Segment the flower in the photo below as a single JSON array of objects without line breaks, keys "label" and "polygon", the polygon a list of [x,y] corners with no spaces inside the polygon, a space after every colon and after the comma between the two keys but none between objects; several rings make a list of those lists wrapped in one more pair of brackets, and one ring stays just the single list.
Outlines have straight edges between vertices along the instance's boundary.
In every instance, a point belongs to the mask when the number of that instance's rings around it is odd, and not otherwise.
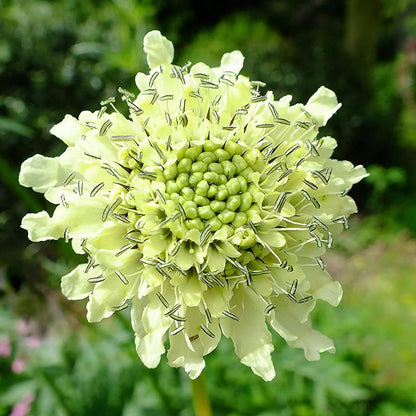
[{"label": "flower", "polygon": [[35,398],[36,397],[32,394],[28,394],[21,399],[21,401],[15,404],[9,416],[23,416],[27,415],[30,411],[31,409],[31,405]]},{"label": "flower", "polygon": [[341,285],[331,279],[320,256],[332,245],[333,236],[347,226],[347,217],[357,211],[353,199],[346,195],[351,186],[366,176],[365,168],[329,158],[337,144],[333,137],[318,138],[318,131],[340,107],[334,93],[325,87],[319,88],[306,104],[290,105],[290,95],[276,101],[271,91],[262,96],[260,89],[264,84],[239,75],[245,57],[238,51],[224,54],[219,68],[211,68],[202,63],[172,66],[173,46],[158,30],[145,35],[144,46],[151,73],[137,73],[138,95],[119,89],[129,109],[129,116],[125,117],[114,106],[112,98],[103,103],[100,111],[81,113],[78,119],[68,115],[50,131],[68,146],[57,159],[36,155],[22,163],[20,183],[44,194],[46,199],[57,206],[52,216],[45,211],[25,216],[22,223],[32,241],[64,238],[71,241],[74,251],[88,256],[87,261],[62,278],[62,292],[70,299],[88,298],[87,319],[94,323],[130,306],[137,353],[148,368],[157,366],[169,338],[168,362],[173,367],[184,367],[191,378],[196,378],[204,367],[204,356],[215,349],[222,335],[231,338],[240,361],[266,380],[273,379],[275,372],[270,356],[273,346],[268,324],[293,347],[303,348],[307,360],[316,360],[323,351],[335,352],[332,341],[312,328],[310,314],[319,298],[336,306],[342,295]]},{"label": "flower", "polygon": [[10,340],[8,337],[3,337],[5,338],[0,338],[0,357],[8,357],[12,354]]}]

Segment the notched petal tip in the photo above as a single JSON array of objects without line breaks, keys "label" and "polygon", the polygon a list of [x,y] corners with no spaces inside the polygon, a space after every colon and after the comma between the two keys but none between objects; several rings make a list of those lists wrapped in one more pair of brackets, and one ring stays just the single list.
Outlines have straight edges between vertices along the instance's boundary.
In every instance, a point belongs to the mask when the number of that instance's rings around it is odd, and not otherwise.
[{"label": "notched petal tip", "polygon": [[242,358],[241,361],[243,364],[248,366],[252,369],[253,373],[261,377],[265,381],[271,381],[276,375],[272,360],[270,355],[274,349],[273,345],[269,344],[266,344]]},{"label": "notched petal tip", "polygon": [[162,35],[160,31],[154,30],[145,35],[143,44],[144,50],[147,55],[147,60],[150,70],[160,65],[167,64],[167,65],[171,64],[173,59],[174,53],[174,47],[172,42]]},{"label": "notched petal tip", "polygon": [[63,233],[63,228],[56,225],[46,211],[42,211],[36,214],[30,213],[24,216],[20,227],[28,231],[28,236],[31,241],[37,242],[49,240],[55,240],[61,238]]},{"label": "notched petal tip", "polygon": [[61,284],[61,289],[64,295],[70,300],[78,300],[86,298],[92,291],[94,285],[88,281],[88,275],[85,271],[87,264],[81,264],[69,273],[62,277]]},{"label": "notched petal tip", "polygon": [[341,106],[342,104],[338,102],[335,93],[331,90],[323,86],[321,86],[310,98],[305,106],[305,108],[311,115],[315,117],[318,125],[318,127],[325,126],[327,122],[332,116]]},{"label": "notched petal tip", "polygon": [[23,186],[32,188],[37,192],[41,192],[43,193],[51,187],[55,186],[59,178],[59,163],[57,158],[49,158],[39,154],[36,154],[23,162],[21,168],[19,175],[19,183]]}]

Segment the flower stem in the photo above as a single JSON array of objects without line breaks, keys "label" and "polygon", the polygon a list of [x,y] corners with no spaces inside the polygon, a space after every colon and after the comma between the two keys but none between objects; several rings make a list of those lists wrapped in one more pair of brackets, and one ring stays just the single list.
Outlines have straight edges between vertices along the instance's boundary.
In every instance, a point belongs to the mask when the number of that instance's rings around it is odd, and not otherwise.
[{"label": "flower stem", "polygon": [[204,373],[202,372],[199,377],[191,381],[193,400],[194,407],[195,411],[195,416],[212,416],[212,414],[209,399],[206,388]]}]

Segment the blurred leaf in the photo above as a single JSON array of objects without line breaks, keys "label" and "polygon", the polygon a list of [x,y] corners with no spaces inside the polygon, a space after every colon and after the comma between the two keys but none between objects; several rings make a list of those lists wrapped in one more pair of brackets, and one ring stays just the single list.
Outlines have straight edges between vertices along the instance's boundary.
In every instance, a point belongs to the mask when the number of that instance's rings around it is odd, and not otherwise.
[{"label": "blurred leaf", "polygon": [[4,406],[12,406],[16,403],[20,401],[22,398],[28,394],[34,393],[36,386],[36,382],[33,380],[28,380],[19,382],[8,387],[6,391],[0,392],[0,404]]},{"label": "blurred leaf", "polygon": [[4,117],[0,116],[0,131],[2,131],[6,133],[11,133],[15,134],[29,138],[31,138],[33,134],[33,131],[29,128],[27,127],[23,124],[15,120],[8,117]]}]

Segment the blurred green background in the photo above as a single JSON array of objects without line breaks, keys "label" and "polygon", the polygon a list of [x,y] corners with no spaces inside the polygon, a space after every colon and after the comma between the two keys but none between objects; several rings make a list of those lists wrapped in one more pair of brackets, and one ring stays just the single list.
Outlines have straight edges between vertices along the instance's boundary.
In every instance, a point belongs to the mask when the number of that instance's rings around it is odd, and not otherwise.
[{"label": "blurred green background", "polygon": [[416,238],[416,0],[266,0],[230,2],[216,0],[198,3],[190,0],[114,0],[14,1],[0,0],[0,209],[0,416],[29,414],[34,416],[139,415],[192,415],[190,386],[184,373],[167,367],[165,358],[157,370],[147,370],[136,356],[128,315],[121,313],[103,323],[86,325],[84,302],[68,303],[59,292],[60,278],[79,262],[64,243],[30,243],[18,224],[25,213],[49,208],[39,195],[18,185],[17,178],[20,162],[37,152],[53,157],[63,152],[63,144],[48,133],[50,128],[68,113],[75,115],[85,109],[99,109],[99,101],[115,94],[119,86],[135,91],[134,73],[147,70],[141,46],[144,34],[156,28],[175,43],[175,63],[201,61],[217,66],[223,53],[239,48],[246,56],[244,75],[266,82],[277,98],[290,92],[296,102],[304,102],[321,84],[335,90],[343,106],[322,133],[335,136],[340,144],[334,156],[367,166],[371,176],[351,191],[360,209],[348,233],[342,235],[326,260],[329,270],[343,285],[345,294],[342,304],[336,309],[320,304],[314,315],[315,326],[334,339],[337,349],[336,355],[323,355],[320,362],[306,363],[302,352],[289,349],[276,335],[274,358],[278,374],[273,382],[265,383],[239,363],[226,339],[207,359],[207,382],[215,415],[243,416],[416,416]]}]

